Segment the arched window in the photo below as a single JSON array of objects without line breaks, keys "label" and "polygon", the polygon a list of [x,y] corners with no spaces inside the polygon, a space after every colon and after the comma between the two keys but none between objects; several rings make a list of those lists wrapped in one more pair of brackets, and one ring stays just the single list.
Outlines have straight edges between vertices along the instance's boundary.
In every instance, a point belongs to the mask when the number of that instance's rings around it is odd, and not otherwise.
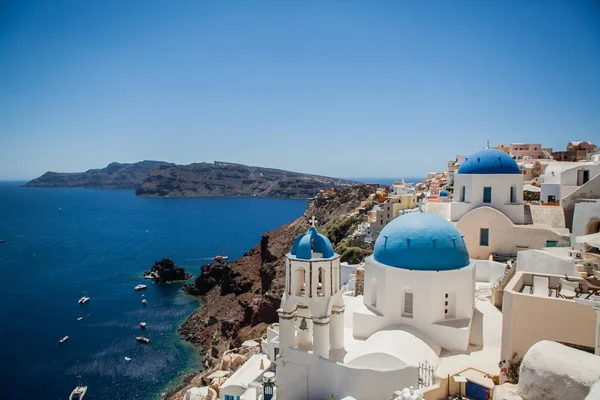
[{"label": "arched window", "polygon": [[304,268],[300,267],[297,267],[294,272],[293,281],[292,279],[293,294],[297,296],[301,296],[305,295],[305,272]]},{"label": "arched window", "polygon": [[317,271],[318,276],[317,285],[317,297],[323,297],[325,296],[326,288],[326,281],[325,270],[323,267],[319,267]]}]

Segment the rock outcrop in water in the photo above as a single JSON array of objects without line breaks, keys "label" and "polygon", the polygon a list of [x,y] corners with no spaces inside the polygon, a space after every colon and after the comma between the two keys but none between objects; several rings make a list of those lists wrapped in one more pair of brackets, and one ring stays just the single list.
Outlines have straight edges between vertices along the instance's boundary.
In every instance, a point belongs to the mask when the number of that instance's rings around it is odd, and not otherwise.
[{"label": "rock outcrop in water", "polygon": [[153,280],[158,283],[165,283],[177,281],[182,281],[190,279],[192,275],[186,272],[184,268],[176,266],[174,262],[167,258],[163,258],[162,260],[155,262],[154,266],[150,270],[145,272],[144,275],[146,277]]},{"label": "rock outcrop in water", "polygon": [[173,197],[196,196],[255,196],[285,198],[311,198],[323,189],[352,187],[357,182],[321,176],[224,162],[204,163],[196,163],[188,165],[179,165],[158,161],[143,161],[131,164],[110,163],[106,168],[94,169],[79,173],[66,173],[48,172],[24,185],[28,187],[56,187],[136,189],[136,194],[142,196]]},{"label": "rock outcrop in water", "polygon": [[239,346],[244,340],[256,338],[263,334],[268,324],[278,321],[277,309],[279,308],[284,287],[284,276],[285,254],[290,250],[293,240],[309,228],[308,219],[313,215],[319,220],[318,227],[322,229],[341,215],[353,210],[374,191],[374,187],[367,185],[360,185],[332,193],[322,192],[309,202],[303,216],[275,230],[263,234],[261,242],[236,261],[229,263],[216,262],[202,266],[202,273],[193,284],[186,287],[188,293],[203,296],[205,305],[189,317],[179,329],[180,334],[186,339],[201,346],[205,354],[205,365],[212,365],[213,361],[225,350]]}]

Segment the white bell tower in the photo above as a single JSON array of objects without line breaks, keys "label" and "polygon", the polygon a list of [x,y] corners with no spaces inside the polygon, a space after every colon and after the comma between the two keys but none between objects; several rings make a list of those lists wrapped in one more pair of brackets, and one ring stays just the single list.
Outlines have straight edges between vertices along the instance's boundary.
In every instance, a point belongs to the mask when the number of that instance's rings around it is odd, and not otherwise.
[{"label": "white bell tower", "polygon": [[312,352],[317,355],[330,358],[330,350],[342,349],[344,345],[344,308],[340,284],[340,256],[333,251],[332,245],[328,238],[317,231],[316,226],[317,221],[314,216],[309,221],[311,226],[307,232],[296,239],[290,252],[286,256],[286,275],[285,288],[279,313],[279,346],[282,353],[289,347]]}]

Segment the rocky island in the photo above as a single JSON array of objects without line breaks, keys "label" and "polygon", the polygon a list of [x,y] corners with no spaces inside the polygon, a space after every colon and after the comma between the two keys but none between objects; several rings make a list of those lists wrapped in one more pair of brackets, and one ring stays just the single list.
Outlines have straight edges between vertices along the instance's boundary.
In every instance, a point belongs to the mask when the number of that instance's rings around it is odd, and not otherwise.
[{"label": "rocky island", "polygon": [[37,178],[30,181],[23,186],[27,187],[38,187],[55,188],[59,187],[82,188],[121,189],[134,189],[139,186],[148,173],[161,167],[172,165],[168,163],[160,161],[142,161],[134,163],[110,163],[107,167],[99,169],[91,169],[84,172],[66,173],[54,172],[50,171]]},{"label": "rocky island", "polygon": [[66,173],[48,172],[24,185],[26,187],[55,187],[136,189],[136,195],[162,197],[206,196],[253,196],[287,198],[309,198],[315,196],[320,190],[334,188],[338,189],[352,187],[356,182],[335,178],[225,162],[203,163],[196,163],[188,165],[180,165],[159,161],[143,161],[131,164],[111,163],[106,168],[94,169],[79,173]]},{"label": "rocky island", "polygon": [[158,283],[166,283],[180,281],[184,281],[189,279],[193,276],[184,270],[184,268],[176,266],[174,262],[166,257],[161,260],[156,262],[152,268],[144,273],[144,277]]}]

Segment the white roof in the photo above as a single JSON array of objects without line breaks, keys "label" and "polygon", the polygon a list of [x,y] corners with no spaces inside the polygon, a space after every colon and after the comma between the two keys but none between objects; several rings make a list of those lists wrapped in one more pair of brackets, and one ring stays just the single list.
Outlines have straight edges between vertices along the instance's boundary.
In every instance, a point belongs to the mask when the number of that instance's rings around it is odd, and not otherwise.
[{"label": "white roof", "polygon": [[573,168],[577,168],[586,165],[593,165],[593,162],[550,162],[547,166],[544,172],[543,177],[543,183],[551,183],[560,184],[560,180],[561,174],[565,171]]},{"label": "white roof", "polygon": [[441,346],[426,335],[414,328],[404,325],[386,330],[379,331],[370,336],[365,342],[357,356],[347,362],[350,365],[382,369],[401,368],[407,365],[418,366],[420,362],[427,361],[432,365],[436,365],[438,361],[438,356],[441,351]]},{"label": "white roof", "polygon": [[230,375],[231,373],[231,371],[218,370],[207,376],[207,379],[212,379],[225,377]]},{"label": "white roof", "polygon": [[[269,369],[271,362],[265,354],[255,354],[247,361],[230,377],[221,385],[221,389],[231,386],[238,386],[247,388],[250,383],[257,380],[261,375]],[[260,368],[262,360],[263,369]]]},{"label": "white roof", "polygon": [[530,184],[524,184],[523,189],[523,191],[527,191],[536,193],[540,193],[541,191],[542,190],[538,187]]},{"label": "white roof", "polygon": [[576,240],[577,243],[585,244],[598,248],[600,248],[600,232],[598,233],[590,234],[577,237]]},{"label": "white roof", "polygon": [[205,386],[203,387],[193,387],[188,390],[187,391],[184,397],[184,400],[202,400],[208,395],[209,391],[209,387]]},{"label": "white roof", "polygon": [[242,347],[254,347],[259,346],[259,343],[253,340],[248,340],[242,343]]}]

